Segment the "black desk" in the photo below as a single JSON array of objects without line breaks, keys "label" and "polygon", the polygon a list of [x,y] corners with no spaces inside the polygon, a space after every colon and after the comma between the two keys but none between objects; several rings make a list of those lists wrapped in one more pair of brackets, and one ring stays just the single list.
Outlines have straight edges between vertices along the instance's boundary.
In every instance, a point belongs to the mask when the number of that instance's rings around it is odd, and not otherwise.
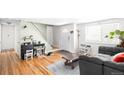
[{"label": "black desk", "polygon": [[33,50],[33,56],[37,56],[37,51],[38,53],[37,49],[39,49],[41,52],[41,54],[45,54],[45,47],[46,49],[45,43],[37,44],[32,44],[28,43],[30,44],[26,43],[27,44],[23,43],[21,46],[21,59],[25,60],[24,59],[24,55],[26,54],[26,50]]},{"label": "black desk", "polygon": [[45,47],[45,43],[41,43],[43,44],[33,44],[34,47],[39,47],[40,46]]},{"label": "black desk", "polygon": [[21,59],[25,60],[24,59],[24,55],[26,54],[26,50],[33,50],[33,45],[31,44],[22,44],[21,47]]},{"label": "black desk", "polygon": [[41,50],[41,54],[45,54],[45,47],[46,49],[45,43],[41,43],[43,44],[33,44],[33,52],[34,56],[38,56],[37,55],[38,50]]}]

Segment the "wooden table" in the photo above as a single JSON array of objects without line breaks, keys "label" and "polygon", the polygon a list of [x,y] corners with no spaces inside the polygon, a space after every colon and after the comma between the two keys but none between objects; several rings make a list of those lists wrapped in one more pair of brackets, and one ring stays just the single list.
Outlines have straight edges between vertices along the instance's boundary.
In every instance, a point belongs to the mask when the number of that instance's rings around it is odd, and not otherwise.
[{"label": "wooden table", "polygon": [[77,58],[70,60],[64,57],[61,57],[66,60],[65,65],[70,66],[71,66],[72,70],[73,69],[75,68],[74,63],[78,61],[78,58]]}]

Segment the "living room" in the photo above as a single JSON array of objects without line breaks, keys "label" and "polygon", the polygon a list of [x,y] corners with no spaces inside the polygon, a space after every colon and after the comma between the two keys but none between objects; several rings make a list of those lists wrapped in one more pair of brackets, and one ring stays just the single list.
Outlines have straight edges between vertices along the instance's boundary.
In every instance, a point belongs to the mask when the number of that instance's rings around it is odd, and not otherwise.
[{"label": "living room", "polygon": [[[54,45],[59,46],[60,49],[65,50],[66,50],[72,53],[73,57],[70,63],[68,64],[73,65],[70,67],[74,68],[73,62],[73,59],[75,64],[77,62],[77,56],[74,55],[74,54],[78,55],[79,56],[78,60],[79,64],[79,69],[78,73],[80,73],[80,75],[122,75],[124,70],[123,67],[123,50],[124,52],[123,45],[123,32],[124,28],[123,24],[124,20],[123,18],[112,18],[110,19],[100,20],[92,22],[82,23],[73,24],[67,25],[62,26],[55,29],[56,33],[52,35],[55,37],[54,42],[55,42]],[[58,37],[60,37],[63,36],[62,40]],[[74,35],[70,32],[73,31]],[[72,70],[76,72],[78,71],[76,70]],[[62,35],[64,32],[65,36]],[[67,40],[66,38],[67,36]]]},{"label": "living room", "polygon": [[0,3],[0,92],[3,93],[43,93],[41,92],[50,93],[56,93],[60,92],[65,93],[83,93],[123,93],[124,75],[124,15],[123,10],[124,4],[124,0],[1,0]]},{"label": "living room", "polygon": [[[23,75],[38,74],[46,75],[50,74],[59,75],[90,75],[117,74],[124,74],[123,68],[119,67],[124,65],[116,62],[111,62],[111,64],[107,65],[108,69],[106,73],[105,72],[103,68],[106,68],[103,66],[105,62],[103,61],[110,61],[114,60],[116,54],[117,54],[124,51],[123,46],[119,46],[121,41],[118,34],[114,33],[117,31],[123,32],[124,29],[124,19],[122,18],[115,18],[100,20],[93,21],[89,22],[84,22],[80,20],[82,19],[62,18],[58,19],[46,18],[39,19],[13,18],[14,19],[8,18],[1,18],[0,20],[1,26],[0,24],[1,29],[0,33],[1,37],[0,39],[1,43],[0,48],[1,54],[0,52],[1,66],[1,72],[0,74],[5,75],[5,74],[10,75],[22,74]],[[86,62],[91,62],[96,59],[95,63],[94,65],[86,65],[85,61]],[[98,64],[98,68],[96,67],[97,65],[97,61],[99,60]],[[6,63],[6,69],[4,66]],[[119,64],[120,66],[115,66]],[[123,37],[123,33],[122,34],[122,39]],[[115,34],[110,34],[113,33]],[[24,70],[21,69],[23,68]]]}]

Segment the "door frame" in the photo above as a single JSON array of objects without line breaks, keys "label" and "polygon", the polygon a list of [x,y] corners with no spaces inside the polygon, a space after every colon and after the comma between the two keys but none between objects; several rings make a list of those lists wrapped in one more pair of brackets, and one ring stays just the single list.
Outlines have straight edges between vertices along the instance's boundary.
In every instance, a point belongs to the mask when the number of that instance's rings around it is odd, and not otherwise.
[{"label": "door frame", "polygon": [[[71,52],[71,48],[70,50],[71,44],[70,46],[71,42],[71,35],[68,29],[62,29],[61,32],[59,43],[59,48],[62,49],[66,50]],[[65,40],[62,38],[67,38]],[[64,47],[63,48],[63,46],[64,46]]]},{"label": "door frame", "polygon": [[1,24],[0,25],[0,54],[1,52],[2,47],[1,49],[2,46],[2,35]]},{"label": "door frame", "polygon": [[46,35],[47,39],[46,37],[48,43],[51,45],[53,45],[53,27],[51,26],[47,26],[47,34],[46,32],[47,37]]},{"label": "door frame", "polygon": [[10,25],[14,26],[14,50],[16,50],[16,28],[15,24],[13,24],[1,23],[0,26],[1,38],[1,49],[0,49],[2,53],[2,41],[3,43],[2,38],[2,25]]}]

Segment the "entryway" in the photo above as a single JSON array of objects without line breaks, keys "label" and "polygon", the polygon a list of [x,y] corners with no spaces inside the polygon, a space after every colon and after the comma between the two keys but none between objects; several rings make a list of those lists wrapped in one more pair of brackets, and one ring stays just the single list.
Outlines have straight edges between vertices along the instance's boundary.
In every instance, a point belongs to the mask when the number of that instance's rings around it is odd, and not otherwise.
[{"label": "entryway", "polygon": [[10,24],[2,24],[1,27],[1,51],[3,51],[14,50],[15,44],[15,26]]}]

